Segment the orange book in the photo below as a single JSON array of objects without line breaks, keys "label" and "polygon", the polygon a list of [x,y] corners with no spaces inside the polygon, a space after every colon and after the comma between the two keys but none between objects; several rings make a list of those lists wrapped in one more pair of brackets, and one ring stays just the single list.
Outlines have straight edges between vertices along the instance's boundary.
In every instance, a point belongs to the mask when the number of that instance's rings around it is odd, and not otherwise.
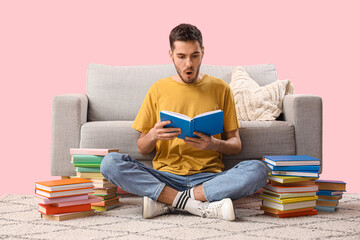
[{"label": "orange book", "polygon": [[77,189],[84,188],[92,186],[93,182],[89,180],[81,178],[70,178],[72,179],[67,179],[53,180],[49,181],[35,182],[35,188],[47,191],[56,191]]},{"label": "orange book", "polygon": [[119,201],[119,197],[115,197],[117,198],[114,198],[106,200],[100,202],[96,202],[91,204],[93,206],[109,206],[115,203],[118,203]]},{"label": "orange book", "polygon": [[63,207],[58,207],[48,204],[50,205],[47,205],[39,203],[39,207],[38,211],[42,213],[47,215],[56,214],[67,213],[74,212],[91,211],[91,204],[76,205]]},{"label": "orange book", "polygon": [[318,214],[317,210],[313,209],[312,210],[306,211],[295,212],[291,213],[275,214],[268,212],[265,211],[264,213],[267,215],[274,217],[282,218],[297,217],[301,216],[316,215]]}]

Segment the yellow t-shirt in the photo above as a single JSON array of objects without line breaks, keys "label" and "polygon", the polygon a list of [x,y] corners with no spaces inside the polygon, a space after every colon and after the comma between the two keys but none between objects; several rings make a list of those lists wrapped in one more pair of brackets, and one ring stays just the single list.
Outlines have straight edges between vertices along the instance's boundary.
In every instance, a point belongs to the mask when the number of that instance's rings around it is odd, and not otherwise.
[{"label": "yellow t-shirt", "polygon": [[[238,129],[240,125],[237,118],[233,94],[228,84],[222,80],[206,74],[200,81],[189,84],[175,81],[170,77],[158,80],[150,88],[142,104],[135,120],[131,126],[136,130],[145,133],[149,132],[160,119],[160,111],[164,110],[181,113],[192,118],[199,114],[210,111],[219,109],[223,110],[223,131],[226,132]],[[158,140],[156,144],[156,154],[153,160],[153,168],[157,170],[164,171],[180,175],[190,175],[202,172],[221,172],[224,167],[222,160],[222,154],[215,151],[197,149],[185,143],[183,139],[176,138],[172,140]],[[215,138],[221,139],[221,134],[214,135]]]}]

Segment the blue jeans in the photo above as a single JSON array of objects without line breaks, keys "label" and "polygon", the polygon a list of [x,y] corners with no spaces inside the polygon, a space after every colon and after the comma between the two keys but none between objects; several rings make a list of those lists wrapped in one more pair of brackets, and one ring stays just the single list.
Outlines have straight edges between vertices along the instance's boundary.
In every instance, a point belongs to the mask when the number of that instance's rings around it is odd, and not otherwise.
[{"label": "blue jeans", "polygon": [[260,161],[254,160],[243,161],[238,164],[229,170],[218,173],[209,173],[207,172],[184,176],[156,170],[141,163],[127,154],[113,153],[108,153],[103,160],[100,169],[103,176],[112,183],[118,186],[125,191],[136,195],[149,197],[156,201],[163,189],[166,185],[179,191],[183,191],[189,189],[198,185],[203,184],[205,198],[210,202],[228,198],[235,200],[245,196],[251,195],[260,189],[266,184],[268,171],[264,164]]}]

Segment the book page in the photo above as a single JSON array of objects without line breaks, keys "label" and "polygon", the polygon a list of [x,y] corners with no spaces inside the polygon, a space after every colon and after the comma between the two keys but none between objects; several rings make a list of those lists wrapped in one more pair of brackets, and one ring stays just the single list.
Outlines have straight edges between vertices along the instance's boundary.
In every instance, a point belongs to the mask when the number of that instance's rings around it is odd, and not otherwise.
[{"label": "book page", "polygon": [[219,112],[223,111],[219,109],[217,110],[211,111],[200,114],[194,117],[194,119],[197,118],[204,116],[213,114]]},{"label": "book page", "polygon": [[164,110],[160,111],[162,112],[172,116],[186,120],[190,121],[191,119],[191,118],[183,114],[178,113]]}]

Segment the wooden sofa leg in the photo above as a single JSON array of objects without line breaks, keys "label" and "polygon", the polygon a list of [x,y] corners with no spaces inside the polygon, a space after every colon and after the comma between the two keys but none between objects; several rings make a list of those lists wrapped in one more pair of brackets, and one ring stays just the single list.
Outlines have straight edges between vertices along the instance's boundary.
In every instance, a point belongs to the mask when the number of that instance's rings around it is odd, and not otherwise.
[{"label": "wooden sofa leg", "polygon": [[70,176],[61,176],[61,179],[70,179]]}]

